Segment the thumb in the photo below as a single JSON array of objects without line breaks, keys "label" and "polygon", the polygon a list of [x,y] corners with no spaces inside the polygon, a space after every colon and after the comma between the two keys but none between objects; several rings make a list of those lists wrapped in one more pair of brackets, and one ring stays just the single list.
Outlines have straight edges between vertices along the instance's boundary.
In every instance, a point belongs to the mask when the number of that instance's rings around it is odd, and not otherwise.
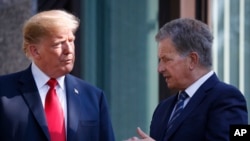
[{"label": "thumb", "polygon": [[138,135],[143,139],[148,138],[150,137],[145,133],[142,131],[140,127],[137,127],[137,131]]}]

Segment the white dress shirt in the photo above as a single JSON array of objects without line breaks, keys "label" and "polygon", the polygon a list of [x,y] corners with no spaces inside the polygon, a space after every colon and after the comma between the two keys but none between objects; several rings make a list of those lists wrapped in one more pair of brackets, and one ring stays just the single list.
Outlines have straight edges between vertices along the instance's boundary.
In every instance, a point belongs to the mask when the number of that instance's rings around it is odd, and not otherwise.
[{"label": "white dress shirt", "polygon": [[[206,74],[196,81],[191,85],[187,88],[186,87],[185,91],[188,95],[189,97],[185,99],[183,107],[184,108],[195,93],[199,88],[207,79],[213,75],[214,71],[211,70],[211,71]],[[175,108],[174,106],[174,108],[172,111],[170,118],[171,119],[173,115],[173,111],[175,111],[176,106]],[[181,92],[177,93],[180,94],[180,93]]]},{"label": "white dress shirt", "polygon": [[207,79],[213,75],[214,71],[211,70],[211,71],[206,74],[196,81],[191,85],[187,88],[186,87],[185,91],[188,95],[189,96],[184,102],[184,108],[189,101],[191,97],[192,99],[192,97],[199,88]]},{"label": "white dress shirt", "polygon": [[[47,93],[49,89],[49,87],[46,83],[49,81],[50,77],[49,77],[44,73],[40,70],[34,62],[32,62],[31,68],[32,74],[34,78],[36,85],[38,89],[41,100],[44,109],[45,107],[45,100]],[[67,110],[66,93],[65,84],[64,82],[65,76],[61,76],[63,77],[56,78],[58,85],[56,86],[56,90],[57,96],[61,105],[62,109],[63,109],[65,124],[66,132],[67,130]]]}]

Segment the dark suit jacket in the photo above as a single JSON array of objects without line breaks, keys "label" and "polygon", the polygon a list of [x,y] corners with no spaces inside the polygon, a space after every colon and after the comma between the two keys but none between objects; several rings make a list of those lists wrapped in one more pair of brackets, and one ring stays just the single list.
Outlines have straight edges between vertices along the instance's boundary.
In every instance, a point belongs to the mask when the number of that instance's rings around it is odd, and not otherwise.
[{"label": "dark suit jacket", "polygon": [[[33,77],[31,71],[30,66],[28,69],[17,73],[3,76],[0,77],[0,141],[49,141],[49,134],[44,111],[38,91]],[[67,109],[68,113],[67,118],[67,141],[114,141],[114,136],[106,101],[104,94],[101,90],[69,74],[65,78],[66,92],[67,96]]]},{"label": "dark suit jacket", "polygon": [[232,86],[224,83],[220,81],[214,73],[197,91],[190,100],[184,109],[184,110],[178,118],[171,129],[166,133],[166,127],[173,108],[177,99],[177,95],[172,96],[165,100],[160,103],[155,110],[151,123],[150,130],[150,136],[157,141],[217,141],[221,140],[225,141],[229,141],[229,126],[232,124],[248,124],[248,118],[247,111],[246,102],[244,97],[239,90]]}]

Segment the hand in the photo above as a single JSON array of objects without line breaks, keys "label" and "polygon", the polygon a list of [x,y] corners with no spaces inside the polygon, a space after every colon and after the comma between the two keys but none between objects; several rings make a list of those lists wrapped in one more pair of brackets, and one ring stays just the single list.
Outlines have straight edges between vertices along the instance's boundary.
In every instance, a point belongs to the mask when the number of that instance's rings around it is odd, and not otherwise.
[{"label": "hand", "polygon": [[148,135],[141,130],[140,127],[137,127],[137,134],[138,134],[140,138],[136,137],[129,138],[129,139],[125,141],[156,141],[153,139]]}]

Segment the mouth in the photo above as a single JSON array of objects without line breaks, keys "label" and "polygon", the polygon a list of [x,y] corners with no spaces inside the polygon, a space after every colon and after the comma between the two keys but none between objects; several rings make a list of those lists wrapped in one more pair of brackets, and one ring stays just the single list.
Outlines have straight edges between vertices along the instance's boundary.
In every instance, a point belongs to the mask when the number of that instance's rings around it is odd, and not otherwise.
[{"label": "mouth", "polygon": [[164,76],[166,83],[170,78],[170,76]]},{"label": "mouth", "polygon": [[62,62],[68,64],[73,63],[73,59],[65,59],[67,60],[63,60]]}]

